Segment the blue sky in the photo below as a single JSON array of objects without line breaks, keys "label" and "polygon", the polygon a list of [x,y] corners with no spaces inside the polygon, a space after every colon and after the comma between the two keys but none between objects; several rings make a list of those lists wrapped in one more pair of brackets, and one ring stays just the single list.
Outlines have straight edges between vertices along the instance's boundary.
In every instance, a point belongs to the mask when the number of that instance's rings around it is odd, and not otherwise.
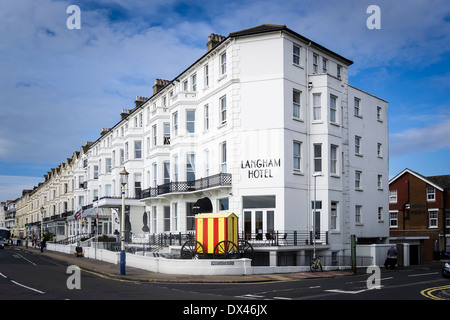
[{"label": "blue sky", "polygon": [[[205,52],[208,34],[215,33],[222,35],[263,24],[282,24],[355,62],[350,68],[350,84],[389,101],[390,157],[390,177],[407,167],[424,175],[450,174],[450,89],[450,3],[446,0],[350,0],[346,1],[302,0],[285,0],[276,2],[271,0],[188,1],[174,0],[157,1],[151,0],[0,0],[0,173],[0,201],[20,198],[22,189],[29,189],[43,180],[43,174],[63,162],[88,141],[96,141],[102,128],[111,127],[119,121],[121,108],[132,108],[135,96],[150,96],[155,78],[172,79]],[[81,30],[69,30],[65,23],[70,16],[65,10],[73,4],[81,8]],[[370,5],[380,6],[381,30],[369,30],[365,24],[370,15],[366,11]]]}]

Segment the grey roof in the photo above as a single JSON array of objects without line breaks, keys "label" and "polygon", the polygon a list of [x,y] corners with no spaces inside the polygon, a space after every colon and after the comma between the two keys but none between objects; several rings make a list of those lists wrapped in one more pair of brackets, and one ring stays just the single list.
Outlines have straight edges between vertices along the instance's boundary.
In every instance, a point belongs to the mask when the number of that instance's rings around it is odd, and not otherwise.
[{"label": "grey roof", "polygon": [[450,189],[450,175],[440,175],[438,176],[431,176],[427,177],[427,181],[428,180],[441,187],[445,189]]},{"label": "grey roof", "polygon": [[230,33],[228,37],[239,37],[259,34],[262,33],[281,31],[284,31],[302,40],[307,43],[309,43],[313,46],[330,54],[344,61],[349,65],[353,64],[353,61],[346,58],[332,51],[309,39],[286,27],[286,25],[280,25],[264,24],[259,26],[239,31]]}]

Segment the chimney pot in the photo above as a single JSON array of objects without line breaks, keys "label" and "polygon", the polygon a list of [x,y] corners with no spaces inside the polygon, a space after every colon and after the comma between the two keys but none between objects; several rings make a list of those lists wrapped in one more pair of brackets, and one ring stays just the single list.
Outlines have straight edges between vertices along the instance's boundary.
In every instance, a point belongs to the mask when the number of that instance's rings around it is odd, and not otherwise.
[{"label": "chimney pot", "polygon": [[212,49],[218,44],[226,38],[223,36],[212,33],[208,37],[208,41],[206,45],[207,47],[207,51],[211,50]]},{"label": "chimney pot", "polygon": [[153,94],[155,94],[160,91],[163,87],[167,85],[170,82],[167,80],[159,79],[155,79],[155,83],[153,87]]}]

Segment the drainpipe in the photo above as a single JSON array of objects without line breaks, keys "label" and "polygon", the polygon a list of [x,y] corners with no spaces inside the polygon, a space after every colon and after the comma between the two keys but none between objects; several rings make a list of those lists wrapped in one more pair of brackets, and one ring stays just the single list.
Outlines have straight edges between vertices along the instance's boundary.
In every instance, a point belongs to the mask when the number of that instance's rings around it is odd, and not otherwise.
[{"label": "drainpipe", "polygon": [[[306,133],[306,147],[307,159],[310,159],[310,131],[309,110],[310,110],[309,105],[309,48],[311,45],[310,41],[306,48],[306,66],[305,71],[306,93],[305,111]],[[310,187],[312,175],[310,171],[311,166],[310,161],[306,161],[307,168],[305,168],[308,190],[307,197],[308,201],[307,206],[307,216],[308,230],[311,226],[311,217],[312,207],[310,207],[311,201],[311,189]]]}]

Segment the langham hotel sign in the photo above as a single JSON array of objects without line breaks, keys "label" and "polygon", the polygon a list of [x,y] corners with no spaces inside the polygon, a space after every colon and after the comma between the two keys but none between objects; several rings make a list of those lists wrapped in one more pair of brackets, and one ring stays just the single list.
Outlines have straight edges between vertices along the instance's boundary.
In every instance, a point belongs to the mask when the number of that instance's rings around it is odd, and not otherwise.
[{"label": "langham hotel sign", "polygon": [[241,160],[241,169],[246,169],[248,173],[248,179],[269,178],[273,178],[272,169],[277,167],[281,167],[281,159],[257,159],[253,160]]}]

